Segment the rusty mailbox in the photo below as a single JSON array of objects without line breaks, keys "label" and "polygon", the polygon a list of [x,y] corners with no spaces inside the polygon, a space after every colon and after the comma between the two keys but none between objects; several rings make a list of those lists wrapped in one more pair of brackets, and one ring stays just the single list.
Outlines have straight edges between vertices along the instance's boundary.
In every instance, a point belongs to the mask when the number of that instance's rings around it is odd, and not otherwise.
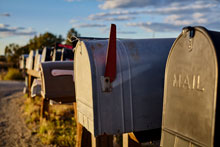
[{"label": "rusty mailbox", "polygon": [[42,62],[41,66],[41,70],[42,90],[42,96],[45,98],[56,101],[56,102],[65,103],[70,103],[75,102],[75,88],[73,78],[73,61],[56,61],[52,62],[50,61],[48,62]]},{"label": "rusty mailbox", "polygon": [[163,110],[162,133],[161,147],[203,147],[217,147],[217,143],[220,142],[217,137],[220,131],[219,130],[217,118],[219,117],[219,100],[217,100],[218,82],[218,69],[219,67],[218,58],[220,54],[220,33],[216,32],[210,31],[202,27],[186,27],[175,41],[171,49],[167,62],[165,74],[164,99]]},{"label": "rusty mailbox", "polygon": [[163,96],[163,85],[166,59],[174,39],[118,39],[118,40],[110,35],[110,40],[98,40],[78,41],[77,45],[75,49],[74,64],[75,88],[76,92],[77,110],[78,121],[94,135],[96,136],[104,134],[116,134],[136,131],[151,130],[161,128]]}]

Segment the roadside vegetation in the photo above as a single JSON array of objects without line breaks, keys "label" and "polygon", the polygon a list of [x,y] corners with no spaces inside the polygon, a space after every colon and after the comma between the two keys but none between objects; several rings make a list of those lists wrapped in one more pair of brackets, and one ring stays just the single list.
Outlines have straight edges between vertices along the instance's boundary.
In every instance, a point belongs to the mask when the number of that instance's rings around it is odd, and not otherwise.
[{"label": "roadside vegetation", "polygon": [[62,146],[75,146],[76,127],[76,123],[74,118],[74,114],[73,105],[56,105],[50,106],[49,120],[43,119],[41,121],[40,114],[41,102],[41,98],[37,97],[35,98],[27,98],[24,104],[23,109],[27,126],[32,130],[32,134],[36,134],[41,140],[43,144],[47,145]]},{"label": "roadside vegetation", "polygon": [[18,69],[13,68],[9,68],[7,72],[1,72],[1,74],[0,74],[2,79],[5,80],[24,80],[24,76],[22,75],[22,71],[21,73]]}]

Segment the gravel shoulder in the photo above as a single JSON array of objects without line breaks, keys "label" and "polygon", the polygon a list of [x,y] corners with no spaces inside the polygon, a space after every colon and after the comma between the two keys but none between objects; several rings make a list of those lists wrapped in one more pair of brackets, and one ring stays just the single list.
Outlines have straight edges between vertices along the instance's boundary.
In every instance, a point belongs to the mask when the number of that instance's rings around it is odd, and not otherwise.
[{"label": "gravel shoulder", "polygon": [[39,139],[33,134],[31,132],[26,126],[22,112],[21,108],[25,100],[25,99],[24,95],[22,91],[24,86],[24,82],[10,81],[0,81],[0,147],[17,147],[15,146],[24,147],[38,146],[36,147],[46,146],[41,144]]}]

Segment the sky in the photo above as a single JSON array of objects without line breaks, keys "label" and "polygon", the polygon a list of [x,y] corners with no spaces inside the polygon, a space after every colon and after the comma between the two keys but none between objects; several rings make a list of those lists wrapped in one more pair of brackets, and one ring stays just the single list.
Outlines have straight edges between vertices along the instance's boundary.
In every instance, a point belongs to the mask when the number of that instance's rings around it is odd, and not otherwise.
[{"label": "sky", "polygon": [[50,32],[56,35],[62,35],[64,38],[70,28],[75,28],[82,36],[89,37],[108,37],[111,23],[117,24],[117,37],[122,38],[165,38],[176,37],[180,34],[183,27],[188,26],[203,26],[210,30],[220,31],[220,0],[0,0],[0,55],[4,53],[5,46],[11,43],[16,43],[22,46],[26,44],[32,38],[36,35],[42,34],[46,32]]}]

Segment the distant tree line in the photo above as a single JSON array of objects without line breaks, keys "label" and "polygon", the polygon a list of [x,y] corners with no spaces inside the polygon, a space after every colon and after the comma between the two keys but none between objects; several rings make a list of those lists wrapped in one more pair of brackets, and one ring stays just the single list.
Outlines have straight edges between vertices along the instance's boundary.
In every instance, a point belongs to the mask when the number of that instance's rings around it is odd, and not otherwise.
[{"label": "distant tree line", "polygon": [[[19,57],[23,54],[27,54],[31,51],[30,50],[42,49],[45,47],[51,47],[55,46],[56,43],[61,43],[65,41],[66,44],[71,45],[71,42],[67,39],[70,38],[73,36],[79,37],[81,35],[73,28],[71,28],[67,33],[66,39],[65,39],[60,35],[57,36],[49,32],[47,32],[38,36],[34,36],[34,38],[30,39],[28,43],[27,44],[23,46],[19,46],[18,44],[12,43],[6,46],[5,49],[5,55],[6,61],[12,65],[13,67],[17,67],[19,62]],[[1,57],[2,59],[0,60],[3,60],[3,57]]]}]

